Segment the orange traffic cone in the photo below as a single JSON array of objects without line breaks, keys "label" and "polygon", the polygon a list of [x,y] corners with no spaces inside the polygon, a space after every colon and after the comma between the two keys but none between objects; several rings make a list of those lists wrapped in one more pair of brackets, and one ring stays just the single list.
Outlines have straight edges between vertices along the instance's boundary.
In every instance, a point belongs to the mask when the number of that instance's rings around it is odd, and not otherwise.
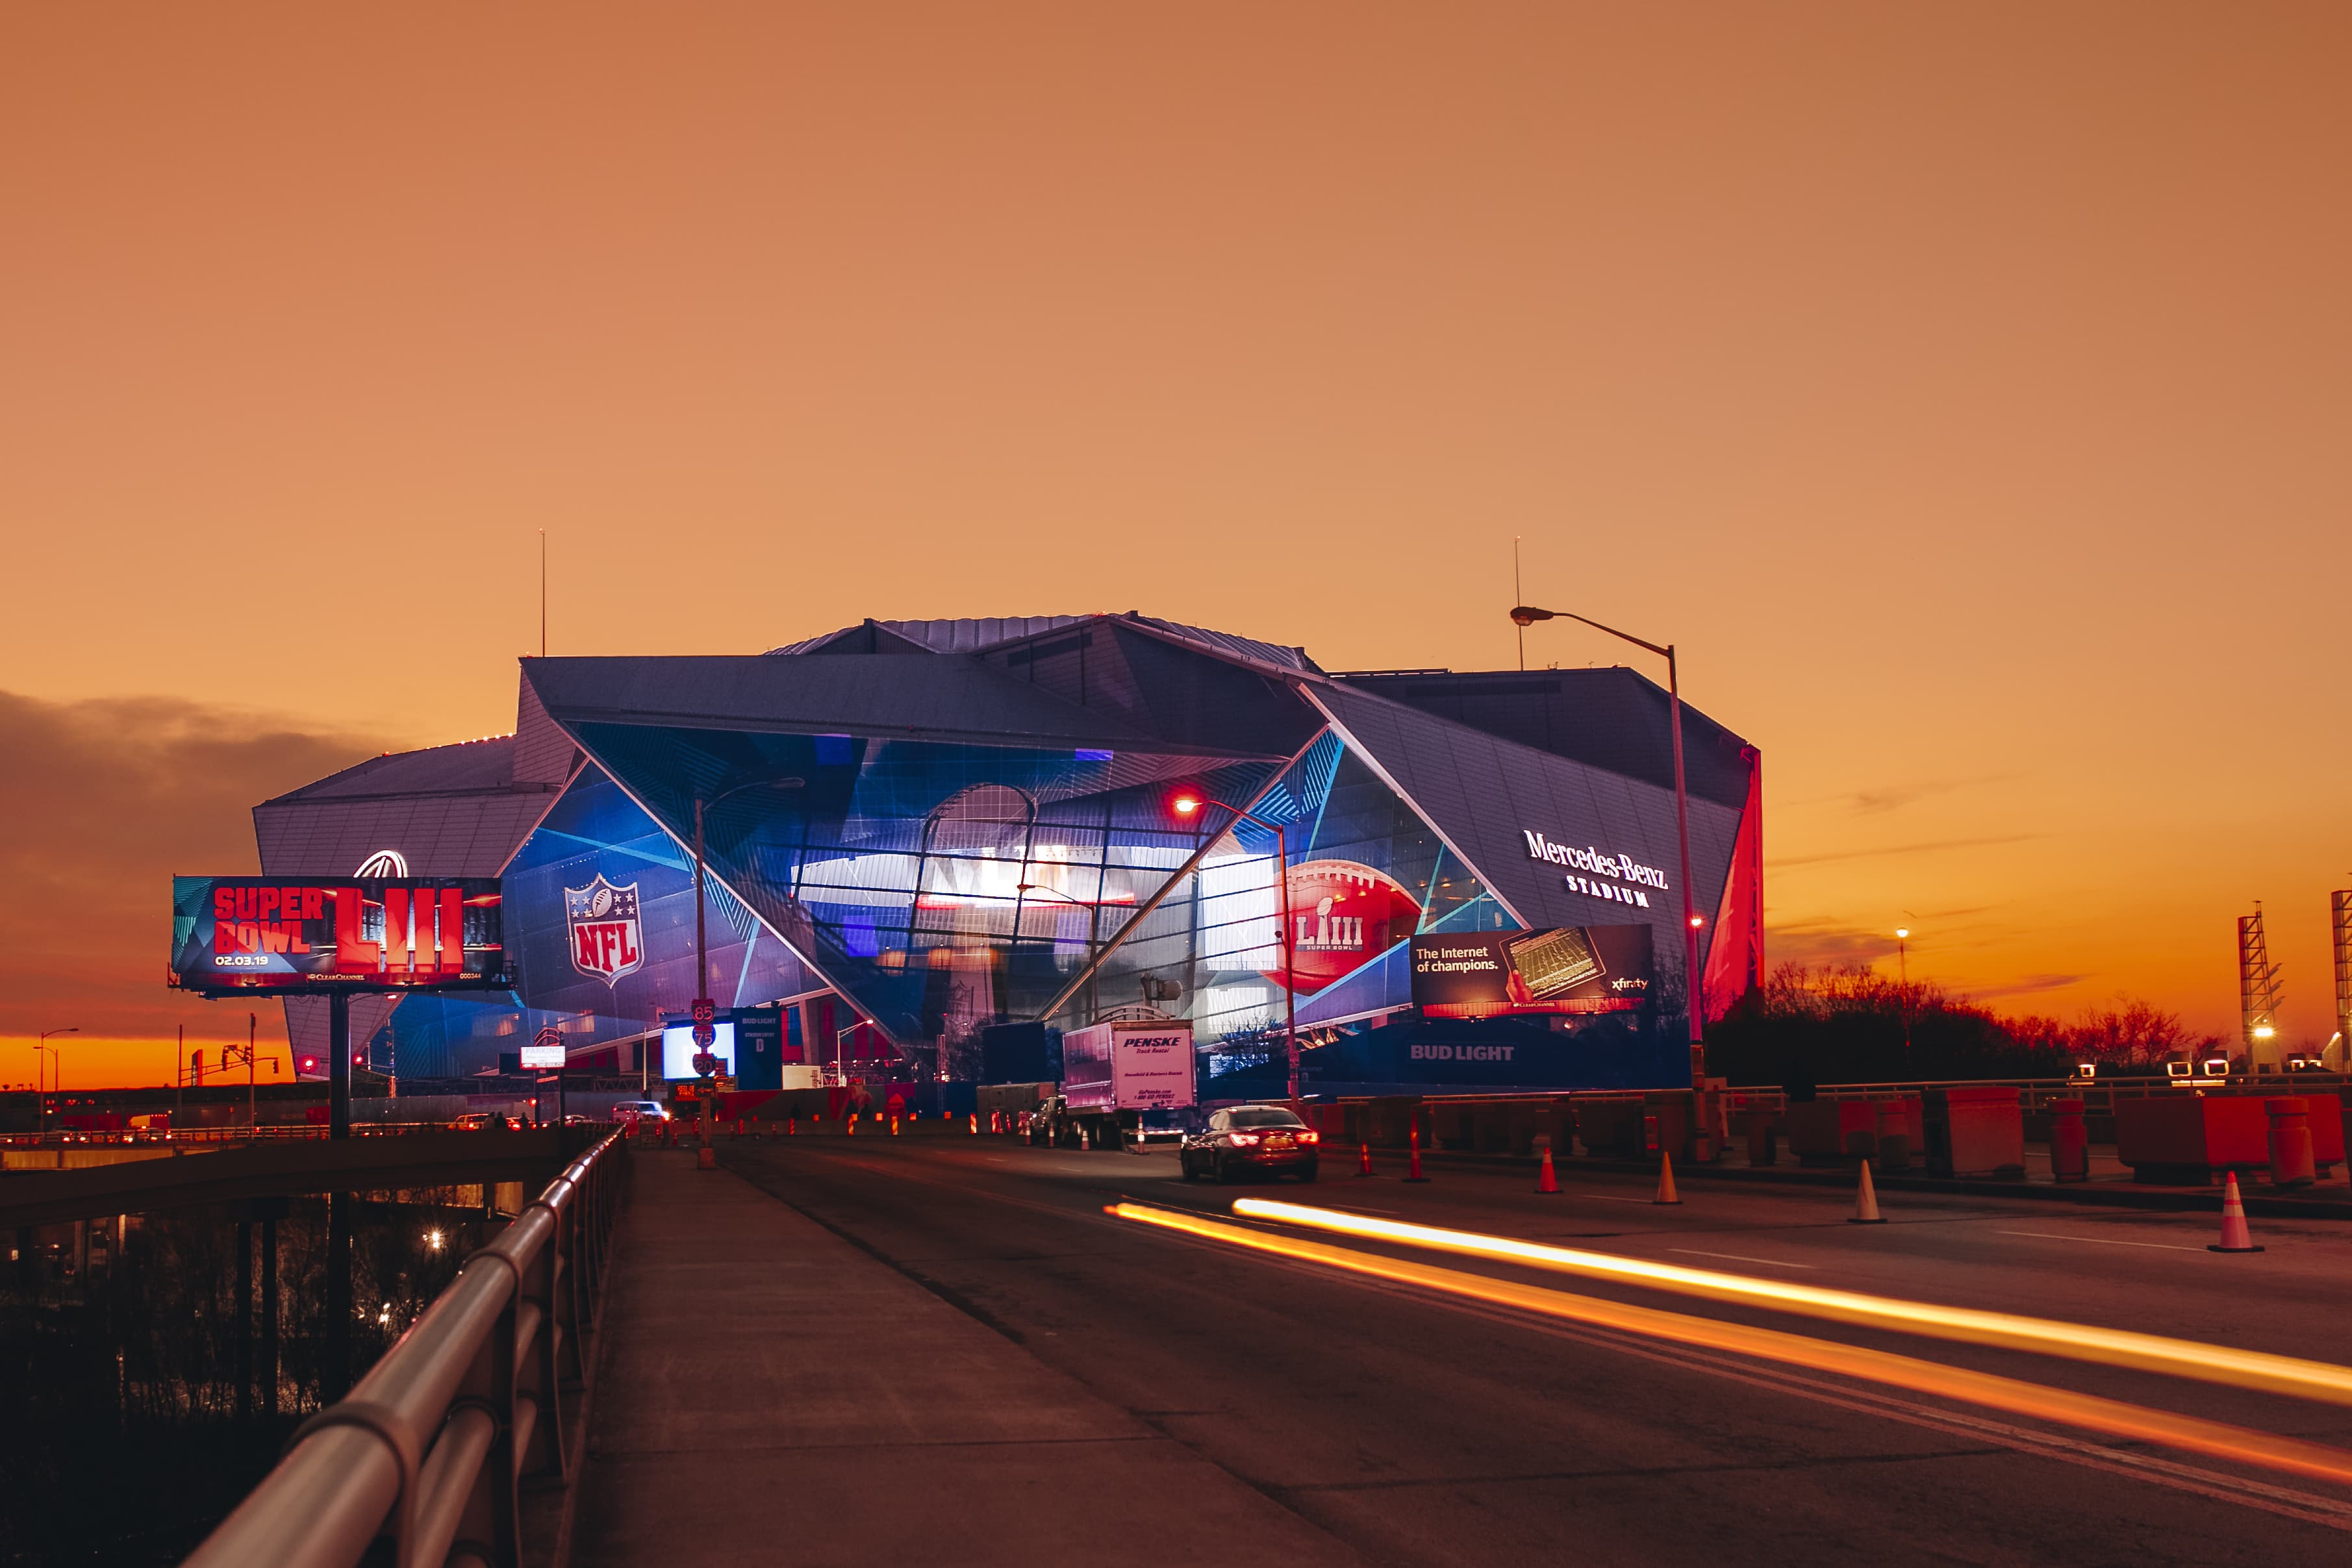
[{"label": "orange traffic cone", "polygon": [[1360,1178],[1373,1176],[1368,1142],[1360,1144],[1360,1165],[1357,1174]]},{"label": "orange traffic cone", "polygon": [[1680,1205],[1681,1202],[1673,1174],[1670,1153],[1662,1150],[1662,1162],[1660,1181],[1653,1201],[1654,1205]]},{"label": "orange traffic cone", "polygon": [[971,1136],[979,1135],[976,1112],[969,1116],[969,1131]]},{"label": "orange traffic cone", "polygon": [[847,1114],[846,1128],[846,1135],[854,1135],[856,1130],[858,1119],[858,1112],[852,1111]]},{"label": "orange traffic cone", "polygon": [[890,1136],[895,1137],[899,1136],[899,1118],[894,1113],[889,1119],[889,1127]]},{"label": "orange traffic cone", "polygon": [[2265,1248],[2252,1243],[2241,1196],[2235,1171],[2227,1173],[2222,1212],[2221,1241],[2217,1245],[2209,1245],[2209,1250],[2222,1253],[2260,1253]]},{"label": "orange traffic cone", "polygon": [[1538,1181],[1535,1190],[1539,1194],[1558,1194],[1560,1190],[1557,1180],[1550,1145],[1548,1141],[1543,1144]]},{"label": "orange traffic cone", "polygon": [[1409,1183],[1423,1183],[1430,1180],[1423,1173],[1418,1131],[1418,1120],[1409,1123],[1409,1172],[1404,1180]]},{"label": "orange traffic cone", "polygon": [[1874,1225],[1886,1223],[1880,1214],[1874,1192],[1874,1186],[1870,1163],[1866,1160],[1861,1163],[1856,1213],[1848,1218],[1848,1223]]},{"label": "orange traffic cone", "polygon": [[795,1114],[788,1118],[788,1136],[796,1136],[797,1129],[797,1118]]}]

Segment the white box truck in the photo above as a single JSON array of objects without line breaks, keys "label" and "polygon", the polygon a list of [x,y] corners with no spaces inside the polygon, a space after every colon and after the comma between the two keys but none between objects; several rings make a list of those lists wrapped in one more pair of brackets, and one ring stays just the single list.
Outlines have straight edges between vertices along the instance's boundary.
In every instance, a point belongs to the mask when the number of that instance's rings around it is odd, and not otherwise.
[{"label": "white box truck", "polygon": [[1196,1073],[1192,1023],[1187,1019],[1103,1023],[1063,1034],[1063,1077],[1058,1093],[1044,1100],[1028,1120],[1031,1143],[1117,1149],[1139,1124],[1144,1111],[1190,1107],[1196,1102]]}]

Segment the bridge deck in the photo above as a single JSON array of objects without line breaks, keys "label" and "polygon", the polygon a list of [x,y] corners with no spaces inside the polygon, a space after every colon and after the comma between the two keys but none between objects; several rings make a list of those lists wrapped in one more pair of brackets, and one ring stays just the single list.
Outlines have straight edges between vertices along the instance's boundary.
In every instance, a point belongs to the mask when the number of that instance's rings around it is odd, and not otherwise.
[{"label": "bridge deck", "polygon": [[670,1560],[862,1564],[941,1559],[1024,1564],[1148,1538],[1155,1563],[1281,1563],[1299,1568],[1337,1561],[1334,1544],[1220,1468],[1049,1368],[973,1315],[729,1173],[697,1173],[690,1151],[639,1150],[634,1196],[623,1219],[570,1553],[578,1568]]}]

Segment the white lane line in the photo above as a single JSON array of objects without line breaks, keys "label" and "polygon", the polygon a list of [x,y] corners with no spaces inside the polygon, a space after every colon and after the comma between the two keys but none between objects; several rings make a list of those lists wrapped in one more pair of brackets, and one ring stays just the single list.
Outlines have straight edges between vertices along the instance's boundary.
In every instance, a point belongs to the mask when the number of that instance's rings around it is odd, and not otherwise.
[{"label": "white lane line", "polygon": [[1670,1248],[1669,1251],[1684,1255],[1699,1256],[1755,1263],[1772,1267],[1812,1270],[1819,1267],[1815,1266],[1741,1255],[1728,1254],[1700,1249]]},{"label": "white lane line", "polygon": [[1607,1194],[1586,1194],[1581,1195],[1605,1201],[1650,1205],[1654,1203],[1654,1199],[1644,1199]]},{"label": "white lane line", "polygon": [[2114,1245],[2197,1252],[2204,1249],[2196,1247],[2109,1238],[2101,1238],[2048,1233],[2042,1233],[2004,1230],[1997,1233],[2001,1235],[2086,1243],[2100,1245]]}]

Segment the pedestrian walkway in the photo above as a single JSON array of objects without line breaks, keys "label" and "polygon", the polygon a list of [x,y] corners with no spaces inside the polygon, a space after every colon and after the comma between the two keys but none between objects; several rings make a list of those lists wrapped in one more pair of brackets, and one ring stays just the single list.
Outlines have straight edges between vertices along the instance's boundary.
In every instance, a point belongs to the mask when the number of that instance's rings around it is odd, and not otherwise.
[{"label": "pedestrian walkway", "polygon": [[1353,1554],[1182,1445],[1105,1401],[915,1281],[726,1171],[701,1173],[686,1150],[640,1150],[599,1342],[604,1347],[568,1555],[580,1568],[670,1562],[882,1564],[920,1561],[1022,1564],[1100,1552],[1150,1563],[1353,1563]]}]

